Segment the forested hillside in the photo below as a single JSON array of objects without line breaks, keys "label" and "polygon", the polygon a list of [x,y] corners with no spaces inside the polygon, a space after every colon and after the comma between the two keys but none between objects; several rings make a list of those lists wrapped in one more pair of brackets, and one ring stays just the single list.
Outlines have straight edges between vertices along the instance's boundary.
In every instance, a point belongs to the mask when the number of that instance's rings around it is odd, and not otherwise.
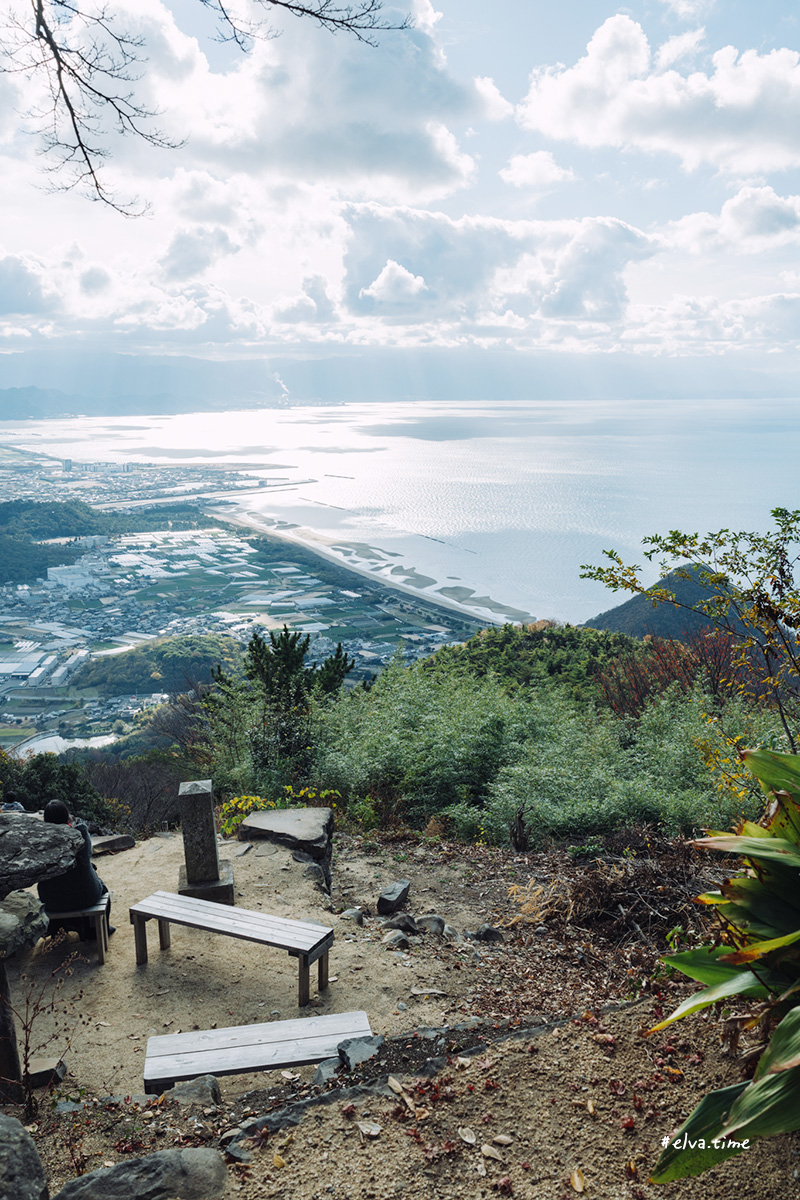
[{"label": "forested hillside", "polygon": [[100,657],[88,662],[74,677],[74,686],[83,689],[95,688],[104,695],[115,695],[160,692],[183,692],[197,684],[210,684],[214,666],[221,665],[227,670],[237,670],[241,663],[241,649],[236,639],[214,635],[187,635],[179,637],[157,639],[120,654]]}]

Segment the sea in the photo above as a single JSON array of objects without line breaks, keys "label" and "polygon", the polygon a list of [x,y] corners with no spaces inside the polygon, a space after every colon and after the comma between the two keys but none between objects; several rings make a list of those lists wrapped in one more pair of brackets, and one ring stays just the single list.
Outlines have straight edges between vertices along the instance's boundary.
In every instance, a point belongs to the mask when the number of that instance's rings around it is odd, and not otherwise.
[{"label": "sea", "polygon": [[[602,563],[604,550],[615,549],[626,561],[643,562],[642,538],[674,529],[703,532],[722,528],[765,531],[773,507],[800,508],[800,405],[797,400],[701,400],[643,401],[385,402],[246,409],[147,417],[86,417],[0,422],[0,441],[80,462],[227,463],[245,466],[254,476],[254,490],[237,498],[234,512],[251,525],[303,542],[353,568],[449,601],[494,621],[548,618],[579,623],[627,598],[580,578],[582,564]],[[643,578],[653,582],[658,571],[648,564]]]}]

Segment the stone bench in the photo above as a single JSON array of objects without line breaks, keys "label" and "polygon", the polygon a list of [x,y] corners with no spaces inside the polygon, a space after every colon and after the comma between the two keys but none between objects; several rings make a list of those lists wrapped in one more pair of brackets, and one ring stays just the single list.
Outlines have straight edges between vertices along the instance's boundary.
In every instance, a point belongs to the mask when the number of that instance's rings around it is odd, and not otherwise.
[{"label": "stone bench", "polygon": [[[58,912],[46,910],[46,914],[49,919],[51,933],[60,926],[67,929],[77,921],[85,924],[94,931],[94,936],[96,940],[98,963],[103,966],[109,946],[109,927],[108,914],[110,897],[107,893],[96,905],[83,909]],[[85,941],[82,935],[82,930],[78,930],[80,938]]]},{"label": "stone bench", "polygon": [[334,934],[333,929],[306,922],[279,917],[173,893],[158,891],[130,908],[130,919],[133,924],[137,965],[147,963],[146,922],[150,919],[158,919],[160,946],[162,950],[170,946],[170,923],[202,929],[287,950],[290,956],[299,959],[298,1005],[302,1007],[310,1002],[309,967],[313,962],[318,962],[318,986],[320,991],[328,987],[328,957]]},{"label": "stone bench", "polygon": [[317,1062],[336,1056],[339,1043],[352,1038],[369,1037],[372,1033],[366,1013],[359,1011],[251,1025],[150,1037],[147,1042],[144,1070],[144,1087],[148,1094],[159,1094],[177,1082],[208,1074],[216,1076],[279,1069]]}]

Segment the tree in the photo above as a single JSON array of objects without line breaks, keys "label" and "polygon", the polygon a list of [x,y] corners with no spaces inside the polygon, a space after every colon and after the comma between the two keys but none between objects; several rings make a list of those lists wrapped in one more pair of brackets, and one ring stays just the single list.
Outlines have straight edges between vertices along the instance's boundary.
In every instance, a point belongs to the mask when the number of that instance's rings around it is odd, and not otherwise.
[{"label": "tree", "polygon": [[[112,129],[118,135],[132,134],[157,147],[174,148],[181,144],[165,136],[154,123],[158,113],[137,100],[136,85],[146,71],[145,40],[124,30],[107,0],[33,0],[9,13],[5,30],[0,35],[0,71],[44,79],[48,101],[34,113],[50,164],[49,171],[60,180],[55,189],[83,188],[91,199],[102,201],[126,216],[142,212],[136,201],[120,202],[105,184],[101,168],[109,153],[106,142]],[[196,0],[219,19],[218,41],[232,42],[246,53],[256,40],[276,36],[265,14],[280,10],[299,18],[309,18],[333,33],[346,32],[372,46],[379,32],[408,28],[409,18],[393,23],[382,18],[383,0],[359,0],[351,5],[333,0],[250,0],[265,16],[250,18],[236,0]]]},{"label": "tree", "polygon": [[800,510],[772,509],[775,529],[763,534],[723,529],[703,536],[676,531],[643,539],[647,560],[659,559],[662,580],[673,571],[678,577],[698,579],[708,590],[694,605],[682,604],[671,588],[657,585],[647,588],[640,580],[638,567],[625,565],[616,550],[603,551],[611,566],[582,565],[580,577],[597,580],[614,589],[645,595],[655,604],[668,603],[704,614],[716,628],[724,632],[735,647],[731,660],[731,669],[739,674],[737,689],[742,696],[772,703],[779,716],[790,750],[795,754],[800,728],[800,643],[797,632],[800,626]]}]

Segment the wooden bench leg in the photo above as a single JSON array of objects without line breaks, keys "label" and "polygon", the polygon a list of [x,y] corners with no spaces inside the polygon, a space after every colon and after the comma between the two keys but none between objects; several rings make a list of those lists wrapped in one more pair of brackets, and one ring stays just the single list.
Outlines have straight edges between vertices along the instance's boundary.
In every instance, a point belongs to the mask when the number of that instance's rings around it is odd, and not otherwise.
[{"label": "wooden bench leg", "polygon": [[146,932],[146,920],[137,914],[131,914],[134,931],[136,961],[138,965],[143,965],[147,963],[148,959]]},{"label": "wooden bench leg", "polygon": [[329,981],[329,960],[328,953],[326,950],[320,957],[318,961],[318,987],[320,992],[327,989]]},{"label": "wooden bench leg", "polygon": [[309,965],[307,956],[301,954],[298,959],[299,969],[298,1003],[299,1007],[303,1007],[309,1003],[310,995]]},{"label": "wooden bench leg", "polygon": [[105,963],[105,959],[108,948],[108,929],[107,912],[104,911],[94,916],[94,926],[97,949],[98,962],[101,966]]},{"label": "wooden bench leg", "polygon": [[158,921],[160,950],[168,949],[171,944],[171,934],[169,921],[159,918]]}]

